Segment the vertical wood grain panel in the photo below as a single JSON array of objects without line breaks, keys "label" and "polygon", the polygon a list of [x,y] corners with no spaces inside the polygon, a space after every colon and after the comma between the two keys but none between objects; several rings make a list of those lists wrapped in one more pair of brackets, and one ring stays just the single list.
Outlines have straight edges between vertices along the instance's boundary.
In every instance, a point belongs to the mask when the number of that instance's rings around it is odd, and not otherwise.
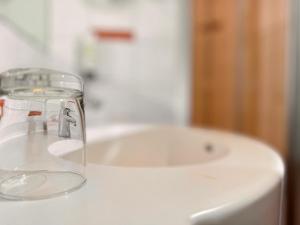
[{"label": "vertical wood grain panel", "polygon": [[245,133],[252,136],[258,136],[259,132],[259,129],[257,125],[259,117],[259,111],[258,107],[259,95],[258,89],[260,77],[259,65],[260,61],[260,51],[259,44],[260,44],[258,36],[257,28],[259,21],[257,14],[258,6],[260,0],[245,0],[242,8],[239,9],[243,11],[239,14],[243,19],[240,28],[239,32],[241,32],[240,38],[242,39],[240,48],[242,60],[238,61],[241,63],[240,68],[239,79],[241,80],[239,89],[240,101],[240,122],[238,131]]},{"label": "vertical wood grain panel", "polygon": [[284,156],[286,153],[287,131],[287,102],[286,97],[287,83],[286,52],[287,46],[286,42],[287,24],[287,0],[263,0],[265,1],[260,1],[259,12],[260,21],[258,31],[259,35],[261,54],[261,58],[259,66],[261,70],[260,75],[261,79],[259,92],[261,93],[260,100],[258,107],[260,110],[259,131],[258,135],[269,143],[283,151]]},{"label": "vertical wood grain panel", "polygon": [[261,139],[278,148],[282,154],[286,154],[287,111],[286,88],[286,55],[287,12],[287,0],[245,0],[241,1],[233,0],[194,0],[194,76],[192,121],[194,125],[209,126],[219,128],[224,128],[234,131],[238,131]]},{"label": "vertical wood grain panel", "polygon": [[237,0],[227,0],[225,5],[223,0],[194,0],[194,22],[194,46],[195,50],[194,55],[194,85],[193,89],[194,97],[194,105],[192,118],[195,124],[202,124],[208,126],[217,126],[221,128],[232,129],[236,128],[235,111],[235,106],[236,88],[235,82],[236,70],[235,63],[237,29],[236,22],[236,6]]}]

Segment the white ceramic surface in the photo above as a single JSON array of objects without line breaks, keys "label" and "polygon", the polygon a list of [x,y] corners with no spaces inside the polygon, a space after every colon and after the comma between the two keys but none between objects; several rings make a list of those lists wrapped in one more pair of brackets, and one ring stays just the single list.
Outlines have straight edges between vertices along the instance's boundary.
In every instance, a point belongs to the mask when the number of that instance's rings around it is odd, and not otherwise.
[{"label": "white ceramic surface", "polygon": [[284,167],[281,159],[272,149],[265,145],[245,137],[215,131],[169,127],[148,127],[117,126],[88,130],[88,164],[86,173],[88,180],[87,184],[81,189],[68,195],[47,200],[27,202],[17,202],[0,200],[0,224],[7,225],[97,225],[101,224],[110,225],[185,225],[189,224],[214,225],[278,225],[280,217],[281,185],[284,172]]}]

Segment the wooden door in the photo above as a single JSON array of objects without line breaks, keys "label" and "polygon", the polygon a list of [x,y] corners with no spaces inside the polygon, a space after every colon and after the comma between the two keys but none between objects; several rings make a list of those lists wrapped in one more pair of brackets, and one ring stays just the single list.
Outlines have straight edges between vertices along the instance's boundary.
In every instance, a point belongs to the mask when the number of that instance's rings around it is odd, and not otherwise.
[{"label": "wooden door", "polygon": [[192,124],[196,126],[205,126],[239,132],[261,139],[275,147],[285,156],[287,152],[287,67],[287,42],[287,0],[193,0],[193,26],[194,60]]}]

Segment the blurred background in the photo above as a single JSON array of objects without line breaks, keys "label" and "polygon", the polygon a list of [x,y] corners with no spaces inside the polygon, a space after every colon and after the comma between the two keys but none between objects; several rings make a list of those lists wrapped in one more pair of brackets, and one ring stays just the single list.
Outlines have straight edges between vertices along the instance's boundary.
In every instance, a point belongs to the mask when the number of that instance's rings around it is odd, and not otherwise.
[{"label": "blurred background", "polygon": [[289,180],[287,189],[288,203],[287,215],[290,224],[300,224],[300,217],[296,210],[300,205],[300,192],[297,200],[298,179],[300,166],[300,116],[299,92],[300,82],[299,67],[300,39],[299,35],[300,9],[299,0],[121,0],[25,0],[0,0],[0,72],[15,67],[43,67],[66,71],[81,75],[85,83],[87,127],[112,124],[143,123],[168,124],[217,128],[249,135],[265,142],[276,148],[286,161],[289,173]]},{"label": "blurred background", "polygon": [[188,104],[190,100],[191,66],[191,39],[190,28],[192,19],[188,2],[179,0],[157,0],[151,1],[131,0],[30,0],[25,3],[19,0],[0,0],[0,69],[4,70],[12,67],[48,67],[79,74],[83,77],[86,87],[88,125],[93,125],[101,123],[159,123],[188,124],[190,119],[190,108]]}]

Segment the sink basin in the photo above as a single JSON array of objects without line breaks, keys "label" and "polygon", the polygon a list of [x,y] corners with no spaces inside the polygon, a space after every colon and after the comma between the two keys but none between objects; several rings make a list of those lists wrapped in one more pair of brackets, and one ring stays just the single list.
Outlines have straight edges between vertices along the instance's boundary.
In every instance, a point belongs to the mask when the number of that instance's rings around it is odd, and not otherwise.
[{"label": "sink basin", "polygon": [[87,156],[88,162],[103,165],[126,167],[170,167],[196,165],[205,163],[225,157],[229,152],[228,147],[219,143],[212,138],[208,138],[200,135],[192,129],[179,129],[164,127],[157,129],[146,129],[120,136],[109,140],[91,141],[88,146],[88,154]]},{"label": "sink basin", "polygon": [[[257,141],[241,136],[210,130],[172,127],[140,126],[114,126],[88,129],[87,159],[88,163],[86,173],[88,180],[87,184],[80,190],[65,196],[36,202],[11,202],[0,199],[0,213],[1,223],[18,225],[33,224],[96,225],[100,224],[111,225],[186,225],[191,224],[200,225],[278,225],[280,220],[281,190],[284,171],[284,167],[281,159],[271,148]],[[64,151],[61,155],[65,160],[77,154],[76,149]]]}]

